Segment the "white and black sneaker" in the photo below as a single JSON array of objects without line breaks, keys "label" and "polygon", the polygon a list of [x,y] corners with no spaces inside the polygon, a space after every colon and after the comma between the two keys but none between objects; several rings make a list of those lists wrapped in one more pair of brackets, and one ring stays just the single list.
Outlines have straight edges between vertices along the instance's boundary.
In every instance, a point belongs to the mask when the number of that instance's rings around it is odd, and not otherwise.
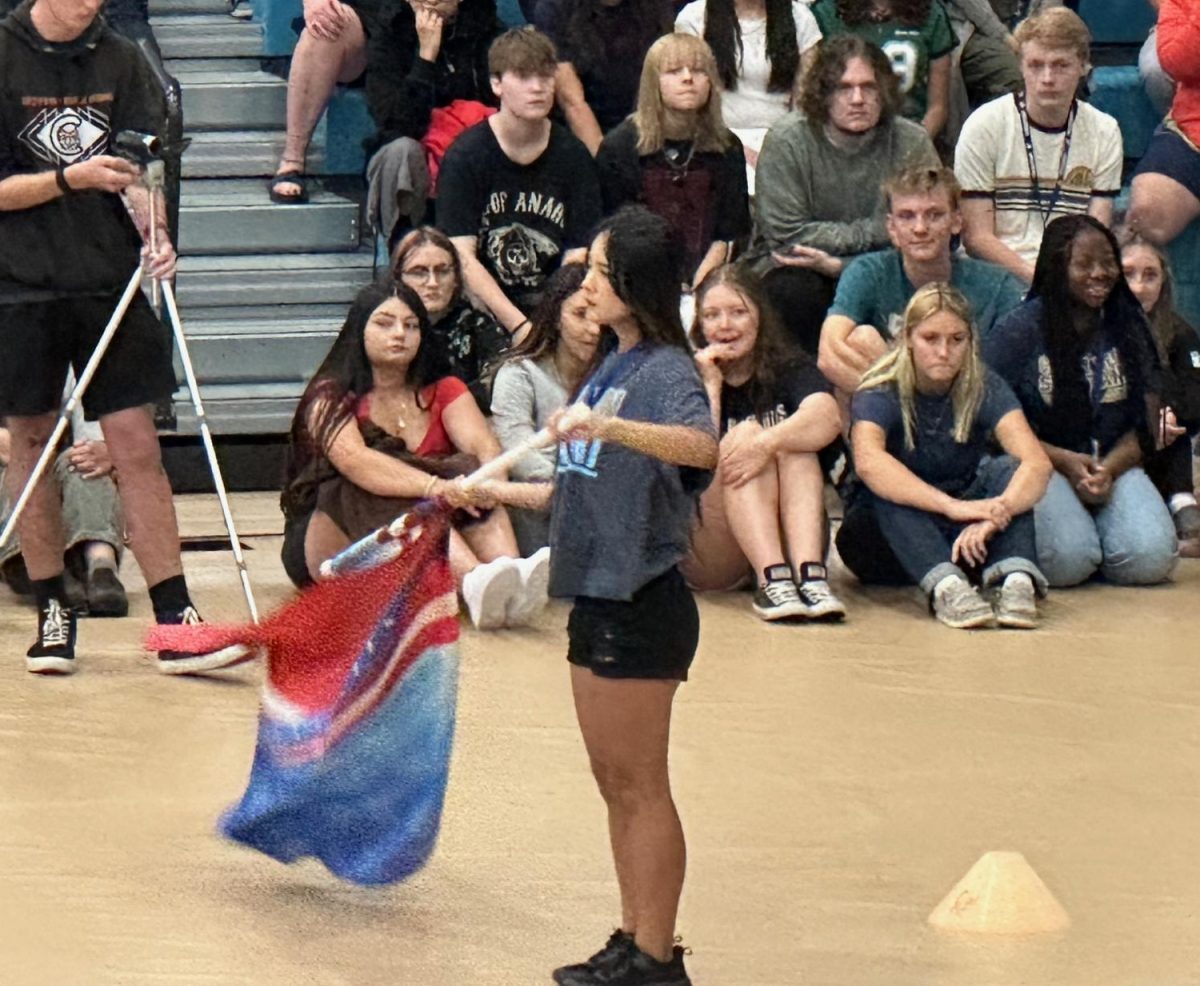
[{"label": "white and black sneaker", "polygon": [[38,639],[27,652],[26,671],[39,674],[72,674],[75,669],[76,618],[72,610],[62,605],[58,598],[50,597],[44,606],[39,607]]},{"label": "white and black sneaker", "polygon": [[[198,652],[171,650],[161,650],[157,652],[156,663],[158,670],[162,673],[170,675],[198,674],[233,667],[257,658],[260,654],[257,648],[244,644],[236,644],[208,652]],[[179,612],[159,616],[158,623],[190,625],[204,623],[198,612],[193,606],[189,605]]]},{"label": "white and black sneaker", "polygon": [[804,618],[805,608],[797,591],[790,566],[786,564],[774,564],[764,569],[764,579],[755,590],[752,605],[754,612],[765,621],[775,621]]},{"label": "white and black sneaker", "polygon": [[836,622],[844,619],[846,612],[844,605],[832,590],[827,580],[827,569],[822,563],[806,562],[800,565],[800,576],[796,583],[796,590],[803,609],[802,617],[809,620]]}]

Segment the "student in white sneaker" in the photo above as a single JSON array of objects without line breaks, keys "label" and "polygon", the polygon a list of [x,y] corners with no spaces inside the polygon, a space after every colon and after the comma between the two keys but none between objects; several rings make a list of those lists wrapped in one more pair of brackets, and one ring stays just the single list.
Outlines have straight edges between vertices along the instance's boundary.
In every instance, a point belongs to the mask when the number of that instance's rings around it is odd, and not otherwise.
[{"label": "student in white sneaker", "polygon": [[459,478],[500,453],[500,447],[465,384],[455,377],[433,378],[429,348],[420,341],[429,330],[428,316],[415,290],[388,280],[360,291],[334,344],[309,385],[294,418],[282,505],[286,520],[283,550],[284,569],[298,586],[317,579],[322,563],[364,536],[395,519],[423,499],[440,497],[456,509],[450,541],[450,563],[474,625],[483,629],[528,622],[546,603],[548,552],[522,563],[507,513],[488,498],[464,489]]},{"label": "student in white sneaker", "polygon": [[[983,365],[968,303],[956,289],[938,281],[919,289],[905,311],[902,341],[867,372],[854,398],[852,436],[855,470],[867,488],[852,499],[836,541],[843,561],[862,581],[915,581],[928,596],[935,616],[947,626],[964,629],[994,625],[1031,629],[1039,623],[1035,596],[1046,593],[1047,583],[1036,563],[1033,508],[1046,489],[1052,468],[1009,385]],[[968,577],[971,573],[996,596],[990,604]],[[990,459],[987,449],[994,438],[1008,454]]]}]

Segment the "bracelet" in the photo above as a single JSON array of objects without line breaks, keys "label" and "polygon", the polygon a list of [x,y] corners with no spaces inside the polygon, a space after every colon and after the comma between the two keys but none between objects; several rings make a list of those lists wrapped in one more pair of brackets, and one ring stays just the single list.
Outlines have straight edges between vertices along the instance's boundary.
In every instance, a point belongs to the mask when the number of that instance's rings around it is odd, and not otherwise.
[{"label": "bracelet", "polygon": [[510,337],[516,335],[523,327],[530,325],[530,320],[527,318],[518,323],[513,329],[507,331]]},{"label": "bracelet", "polygon": [[65,166],[60,163],[57,167],[55,171],[56,184],[65,195],[75,191],[69,184],[65,176]]},{"label": "bracelet", "polygon": [[438,481],[438,477],[431,475],[423,491],[422,498],[429,498],[431,495],[434,487]]}]

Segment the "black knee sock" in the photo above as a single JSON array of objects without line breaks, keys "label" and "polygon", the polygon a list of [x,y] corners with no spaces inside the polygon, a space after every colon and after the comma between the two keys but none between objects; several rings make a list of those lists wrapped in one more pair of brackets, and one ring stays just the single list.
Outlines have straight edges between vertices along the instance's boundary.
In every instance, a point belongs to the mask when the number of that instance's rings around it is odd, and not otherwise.
[{"label": "black knee sock", "polygon": [[148,590],[156,618],[161,623],[164,616],[174,616],[187,607],[192,605],[184,575],[180,574],[163,580],[152,586]]},{"label": "black knee sock", "polygon": [[65,606],[65,590],[63,574],[46,579],[30,580],[35,600],[39,609],[45,609],[51,599],[56,599]]}]

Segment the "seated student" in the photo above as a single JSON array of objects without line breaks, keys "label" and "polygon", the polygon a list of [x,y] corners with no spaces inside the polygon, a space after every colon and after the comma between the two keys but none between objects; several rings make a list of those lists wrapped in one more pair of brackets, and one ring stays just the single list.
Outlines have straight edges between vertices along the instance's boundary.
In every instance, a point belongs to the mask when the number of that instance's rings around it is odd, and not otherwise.
[{"label": "seated student", "polygon": [[452,242],[440,230],[426,226],[409,231],[398,243],[392,258],[392,277],[410,287],[420,297],[430,321],[430,332],[423,342],[428,348],[434,379],[453,375],[466,383],[484,414],[490,413],[490,368],[510,344],[509,335],[490,315],[475,308],[465,295],[460,260]]},{"label": "seated student", "polygon": [[[402,231],[425,220],[442,153],[467,124],[483,118],[497,104],[489,83],[487,61],[489,46],[503,29],[496,13],[495,0],[436,0],[410,3],[406,0],[381,0],[368,40],[366,82],[368,108],[379,129],[366,146],[373,152],[367,166],[368,189],[367,216],[371,226],[391,246]],[[453,114],[443,112],[453,106]]]},{"label": "seated student", "polygon": [[[65,534],[64,581],[68,604],[76,614],[100,617],[124,617],[128,611],[128,600],[117,573],[123,547],[125,526],[107,447],[96,423],[84,424],[81,410],[73,423],[76,441],[58,455],[54,465],[55,478],[61,491]],[[0,581],[6,582],[15,594],[32,598],[32,587],[22,559],[19,540],[15,532],[8,542],[0,546]],[[11,440],[8,430],[0,426],[0,527],[7,521],[11,513],[10,492],[5,485]]]},{"label": "seated student", "polygon": [[537,5],[534,23],[556,44],[559,61],[556,76],[556,100],[570,128],[593,155],[598,151],[602,138],[633,111],[636,101],[642,62],[653,41],[671,30],[674,12],[671,0],[542,0]]},{"label": "seated student", "polygon": [[1148,443],[1147,400],[1155,373],[1154,358],[1144,317],[1122,274],[1120,253],[1113,235],[1101,222],[1087,215],[1056,218],[1046,229],[1029,299],[997,324],[993,333],[983,341],[985,359],[1013,388],[1056,471],[1035,511],[1039,564],[1052,586],[1074,586],[1099,571],[1111,582],[1130,585],[1158,583],[1168,578],[1176,562],[1176,535],[1166,504],[1141,467],[1143,442]]},{"label": "seated student", "polygon": [[897,76],[901,98],[900,112],[905,118],[921,124],[932,139],[938,137],[947,122],[949,105],[951,53],[957,46],[957,40],[942,0],[816,0],[811,9],[825,38],[851,33],[877,44],[888,57]]},{"label": "seated student", "polygon": [[709,398],[720,441],[720,461],[712,483],[704,493],[690,551],[681,568],[691,587],[701,590],[729,590],[755,579],[754,612],[764,620],[801,619],[839,620],[846,610],[829,585],[824,563],[827,527],[823,500],[824,474],[817,454],[839,436],[839,413],[828,386],[808,355],[784,346],[774,314],[766,303],[758,280],[743,267],[726,265],[712,272],[698,288],[691,342],[697,349],[695,360]]},{"label": "seated student", "polygon": [[801,77],[813,58],[822,34],[805,0],[693,0],[680,10],[675,23],[676,31],[704,37],[715,56],[723,89],[721,107],[725,124],[737,135],[744,147],[748,165],[754,170],[767,130],[798,105]]},{"label": "seated student", "polygon": [[461,260],[466,289],[519,343],[529,325],[525,311],[535,305],[544,280],[559,264],[583,259],[590,232],[601,217],[601,200],[594,162],[586,147],[564,128],[550,121],[557,66],[555,47],[545,35],[529,27],[507,31],[493,43],[489,52],[490,83],[501,104],[499,112],[465,131],[449,148],[442,163],[437,207],[438,227],[451,237]]},{"label": "seated student", "polygon": [[690,35],[674,34],[658,39],[646,54],[636,112],[604,138],[597,160],[604,210],[609,215],[625,204],[640,203],[667,220],[684,244],[689,286],[698,285],[709,272],[728,260],[734,242],[747,239],[751,230],[745,164],[741,144],[722,122],[715,60],[704,41]]},{"label": "seated student", "polygon": [[1111,224],[1114,200],[1120,189],[1124,149],[1117,121],[1076,96],[1076,90],[1090,70],[1090,35],[1084,22],[1071,10],[1059,6],[1023,21],[1015,31],[1025,84],[1024,93],[999,97],[974,111],[964,124],[955,150],[955,170],[963,191],[964,246],[972,256],[998,263],[1028,283],[1032,277],[1043,233],[1048,223],[1058,216],[1088,214]]},{"label": "seated student", "polygon": [[[515,447],[546,426],[553,413],[566,405],[594,360],[600,328],[588,318],[587,303],[580,289],[587,270],[583,264],[567,264],[548,278],[542,298],[532,314],[530,331],[520,346],[509,352],[496,372],[492,398],[492,425],[504,451]],[[549,509],[512,508],[511,517],[522,554],[529,555],[549,543]],[[514,482],[553,483],[558,457],[555,445],[523,456],[509,471]]]},{"label": "seated student", "polygon": [[904,309],[915,290],[934,281],[948,282],[965,296],[974,314],[974,330],[986,338],[996,320],[1016,307],[1023,299],[1024,287],[1014,276],[997,265],[952,254],[950,241],[962,230],[958,183],[950,169],[919,166],[903,170],[883,183],[888,206],[887,229],[894,248],[859,256],[849,263],[838,283],[837,293],[822,328],[818,364],[824,374],[840,391],[853,392],[866,369],[883,355],[902,327]]},{"label": "seated student", "polygon": [[464,488],[458,478],[499,454],[499,446],[465,385],[455,377],[434,378],[422,339],[430,329],[421,299],[407,286],[388,281],[366,287],[359,293],[338,336],[306,390],[293,420],[286,477],[281,502],[286,519],[283,550],[284,568],[300,587],[316,579],[322,563],[365,535],[395,519],[423,498],[441,497],[457,509],[450,544],[450,564],[475,627],[516,626],[529,620],[545,605],[548,557],[517,562],[517,546],[507,514],[485,498]]},{"label": "seated student", "polygon": [[1200,509],[1196,501],[1193,478],[1193,443],[1200,431],[1200,340],[1195,331],[1174,309],[1172,271],[1162,251],[1137,235],[1127,232],[1120,239],[1122,243],[1121,259],[1125,278],[1147,317],[1159,363],[1163,405],[1155,437],[1157,448],[1146,460],[1145,470],[1166,501],[1173,517],[1181,556],[1200,557]]},{"label": "seated student", "polygon": [[1016,54],[1016,43],[1010,28],[997,10],[999,4],[985,0],[944,0],[949,17],[961,44],[959,55],[959,69],[969,104],[973,108],[1005,94],[1020,91],[1023,83]]},{"label": "seated student", "polygon": [[[993,625],[1024,629],[1038,626],[1036,595],[1044,595],[1048,584],[1035,559],[1035,524],[1032,509],[1045,490],[1051,467],[1009,386],[982,363],[968,303],[960,293],[944,283],[930,283],[919,290],[905,310],[902,340],[865,375],[853,401],[852,441],[855,469],[866,489],[851,503],[836,540],[843,562],[864,582],[905,580],[917,583],[928,596],[935,617],[950,627],[965,629]],[[983,589],[997,589],[990,605],[969,579],[976,572]],[[989,458],[988,449],[993,439],[1004,449],[1005,456]]]},{"label": "seated student", "polygon": [[367,25],[378,0],[306,0],[303,4],[304,26],[292,55],[289,71],[286,135],[284,147],[275,175],[268,183],[271,201],[281,204],[303,203],[308,200],[306,168],[307,150],[314,130],[332,96],[337,84],[354,82],[362,76],[367,66]]},{"label": "seated student", "polygon": [[1132,229],[1157,245],[1167,245],[1200,216],[1200,11],[1193,0],[1161,0],[1157,29],[1157,49],[1162,66],[1177,83],[1170,114],[1155,134],[1133,177],[1131,202],[1128,223]]},{"label": "seated student", "polygon": [[940,164],[930,139],[921,127],[895,115],[899,100],[898,85],[886,55],[876,45],[849,34],[823,42],[804,80],[800,113],[789,114],[769,131],[758,164],[754,240],[746,257],[763,278],[769,300],[780,315],[791,339],[811,354],[816,354],[820,329],[844,264],[852,257],[888,245],[882,184],[885,178],[912,164]]}]

